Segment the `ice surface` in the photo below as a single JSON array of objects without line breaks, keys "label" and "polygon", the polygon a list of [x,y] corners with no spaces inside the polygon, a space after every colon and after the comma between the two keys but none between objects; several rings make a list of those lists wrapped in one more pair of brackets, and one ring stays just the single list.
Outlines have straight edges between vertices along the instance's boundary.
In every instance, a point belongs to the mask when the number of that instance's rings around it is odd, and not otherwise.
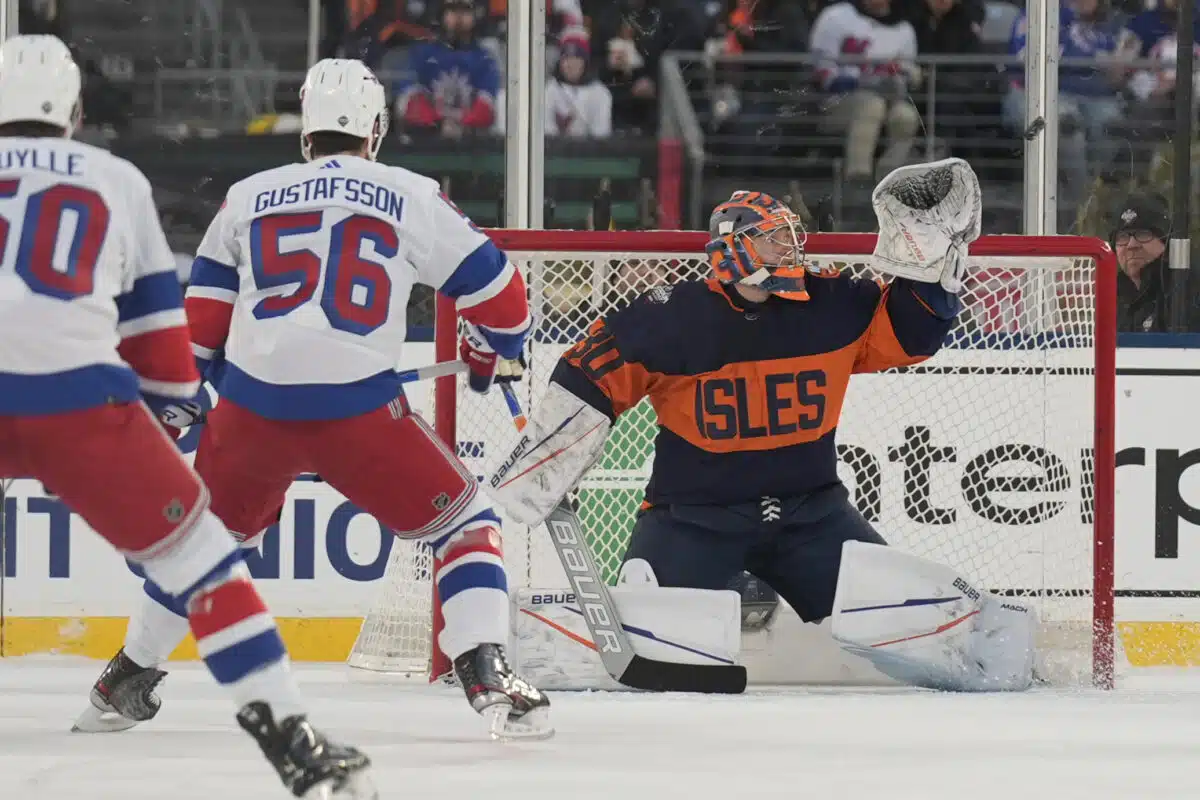
[{"label": "ice surface", "polygon": [[[1141,672],[1114,693],[1049,691],[1003,696],[956,696],[905,690],[760,689],[738,697],[559,694],[553,697],[558,735],[551,741],[501,744],[489,741],[457,690],[377,678],[340,666],[299,666],[317,724],[369,751],[383,798],[667,800],[794,798],[798,800],[1107,800],[1160,800],[1200,797],[1200,671]],[[70,658],[0,659],[0,799],[89,800],[287,798],[248,738],[235,729],[229,701],[194,664],[175,665],[163,687],[164,707],[157,720],[127,733],[86,736],[67,732],[102,664]]]}]

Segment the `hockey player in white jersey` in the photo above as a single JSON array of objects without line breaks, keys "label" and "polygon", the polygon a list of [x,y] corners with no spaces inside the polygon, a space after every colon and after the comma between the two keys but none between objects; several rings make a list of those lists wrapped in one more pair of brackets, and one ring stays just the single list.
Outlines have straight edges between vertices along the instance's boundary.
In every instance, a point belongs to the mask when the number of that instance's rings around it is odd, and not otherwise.
[{"label": "hockey player in white jersey", "polygon": [[[473,390],[487,392],[503,359],[519,359],[531,321],[523,278],[500,250],[444,197],[433,180],[374,161],[388,125],[383,89],[369,69],[356,60],[328,59],[312,67],[301,90],[303,162],[270,170],[233,185],[199,248],[186,301],[195,355],[210,380],[219,365],[219,402],[206,419],[195,466],[210,488],[214,511],[246,546],[256,546],[266,528],[277,520],[287,489],[298,474],[314,472],[402,538],[423,540],[432,545],[445,624],[438,645],[451,660],[472,707],[487,719],[496,738],[549,736],[548,698],[512,672],[503,653],[509,630],[509,609],[499,521],[473,477],[408,404],[396,372],[407,331],[406,308],[413,283],[425,283],[454,300],[465,323],[461,351]],[[161,665],[186,633],[177,611],[148,583],[149,596],[130,627],[129,638],[106,672],[109,681],[139,681],[152,689]],[[160,702],[147,688],[121,709],[130,725],[153,716]],[[176,407],[174,419],[186,426],[198,412],[194,407]]]},{"label": "hockey player in white jersey", "polygon": [[368,759],[356,750],[330,743],[309,724],[274,621],[251,582],[234,539],[208,507],[208,493],[149,411],[193,398],[201,381],[192,359],[181,290],[146,178],[133,165],[100,149],[70,139],[80,119],[80,73],[66,46],[53,36],[17,36],[0,45],[0,353],[0,478],[33,477],[50,486],[76,514],[160,585],[194,635],[207,668],[238,704],[238,723],[253,736],[295,796],[375,797],[364,781]]}]

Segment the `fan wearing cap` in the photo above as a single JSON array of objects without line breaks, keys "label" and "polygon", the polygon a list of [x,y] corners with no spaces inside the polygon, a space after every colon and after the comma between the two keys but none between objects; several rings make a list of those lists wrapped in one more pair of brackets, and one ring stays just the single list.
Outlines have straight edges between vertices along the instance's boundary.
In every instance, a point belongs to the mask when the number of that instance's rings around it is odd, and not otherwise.
[{"label": "fan wearing cap", "polygon": [[612,132],[612,93],[589,70],[591,51],[587,32],[582,27],[565,30],[560,39],[559,61],[553,77],[547,82],[545,131],[546,135],[579,138],[608,138]]},{"label": "fan wearing cap", "polygon": [[[896,170],[874,190],[880,230],[873,266],[894,277],[888,284],[816,267],[805,255],[806,232],[796,212],[764,192],[738,191],[712,211],[707,249],[711,278],[655,288],[592,324],[585,337],[562,355],[522,437],[488,485],[510,519],[529,525],[540,524],[599,457],[617,419],[647,397],[657,416],[653,467],[622,565],[622,578],[630,584],[721,591],[745,569],[775,590],[807,622],[830,618],[837,641],[902,682],[931,687],[973,690],[1026,688],[1032,680],[1032,631],[1025,607],[1005,610],[987,593],[954,590],[954,571],[892,549],[856,509],[838,476],[837,431],[844,398],[854,375],[916,364],[936,353],[957,318],[967,244],[979,235],[979,185],[966,162],[950,159]],[[872,645],[902,640],[920,632],[920,643],[897,649]],[[839,614],[834,596],[851,601],[850,612]],[[948,598],[921,606],[907,602],[915,597]],[[968,624],[942,628],[957,618]]]},{"label": "fan wearing cap", "polygon": [[[1120,208],[1116,227],[1111,237],[1119,269],[1117,278],[1118,312],[1117,329],[1121,332],[1164,332],[1168,330],[1169,306],[1166,290],[1166,252],[1170,229],[1169,209],[1166,200],[1156,193],[1138,193],[1130,196]],[[1189,330],[1200,330],[1200,320],[1193,302]]]},{"label": "fan wearing cap", "polygon": [[467,130],[485,131],[493,124],[499,81],[498,67],[491,53],[478,42],[475,36],[476,10],[473,0],[443,0],[440,37],[437,41],[420,42],[411,48],[409,63],[412,78],[400,84],[395,106],[396,114],[408,127],[416,129],[435,129],[448,138],[458,138]]}]

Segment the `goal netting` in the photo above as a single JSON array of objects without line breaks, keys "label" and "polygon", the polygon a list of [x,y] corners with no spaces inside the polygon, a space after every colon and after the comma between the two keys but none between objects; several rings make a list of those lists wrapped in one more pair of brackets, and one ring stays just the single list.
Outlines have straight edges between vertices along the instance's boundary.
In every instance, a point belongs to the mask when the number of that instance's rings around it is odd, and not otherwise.
[{"label": "goal netting", "polygon": [[[1115,280],[1111,251],[1099,241],[1080,237],[984,237],[973,245],[963,298],[965,309],[939,355],[917,366],[852,378],[838,432],[839,473],[861,511],[893,545],[949,565],[993,592],[1034,602],[1043,620],[1042,643],[1067,680],[1111,684],[1113,664],[1113,581],[1112,548]],[[534,320],[526,378],[517,388],[526,409],[535,407],[558,358],[596,319],[655,286],[708,277],[704,233],[499,231],[492,234],[527,277]],[[349,661],[355,667],[431,678],[448,670],[448,662],[431,646],[440,622],[433,601],[431,556],[425,546],[398,541]],[[646,401],[619,419],[602,458],[577,489],[579,513],[599,565],[611,583],[616,575],[651,466],[656,416]],[[502,398],[474,394],[449,378],[436,391],[435,424],[477,476],[489,475],[516,436]],[[565,589],[567,582],[544,531],[505,523],[504,544],[511,588]],[[806,242],[807,257],[815,264],[871,277],[872,234],[812,234]],[[442,313],[437,328],[439,359],[453,358],[456,321]],[[795,683],[811,682],[801,661],[795,665]]]}]

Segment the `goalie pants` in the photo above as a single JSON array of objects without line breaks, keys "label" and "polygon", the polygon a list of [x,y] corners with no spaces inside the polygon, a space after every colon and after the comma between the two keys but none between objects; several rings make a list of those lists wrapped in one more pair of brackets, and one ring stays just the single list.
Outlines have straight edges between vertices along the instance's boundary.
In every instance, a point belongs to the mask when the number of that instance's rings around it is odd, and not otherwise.
[{"label": "goalie pants", "polygon": [[758,501],[730,506],[685,506],[653,507],[639,514],[624,560],[643,559],[651,565],[660,586],[724,590],[743,571],[748,571],[770,585],[807,622],[820,620],[830,616],[837,585],[843,543],[850,540],[887,544],[849,501],[846,487],[839,485],[798,498],[762,498]]}]

